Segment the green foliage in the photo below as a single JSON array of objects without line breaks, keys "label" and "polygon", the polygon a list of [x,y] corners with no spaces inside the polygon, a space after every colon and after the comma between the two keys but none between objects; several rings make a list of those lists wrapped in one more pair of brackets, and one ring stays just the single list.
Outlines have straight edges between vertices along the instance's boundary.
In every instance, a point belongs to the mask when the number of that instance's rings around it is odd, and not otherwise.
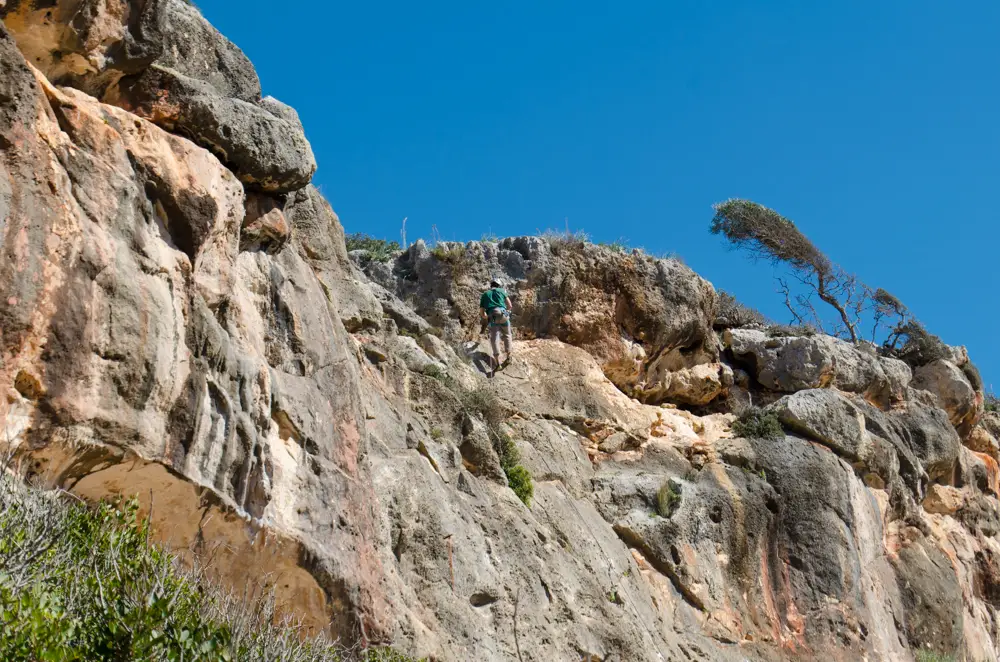
[{"label": "green foliage", "polygon": [[732,425],[732,431],[736,436],[749,439],[779,439],[783,437],[784,433],[781,423],[775,414],[757,407],[751,407],[746,408]]},{"label": "green foliage", "polygon": [[623,238],[619,238],[611,242],[602,242],[597,245],[607,248],[616,253],[625,254],[631,250],[627,239]]},{"label": "green foliage", "polygon": [[502,404],[494,391],[482,386],[473,390],[467,390],[451,378],[441,380],[456,394],[466,414],[481,417],[486,424],[488,433],[499,458],[501,466],[507,478],[509,486],[526,506],[530,507],[534,489],[532,476],[528,470],[520,464],[520,454],[515,442],[504,429],[506,415]]},{"label": "green foliage", "polygon": [[767,327],[765,331],[769,338],[786,337],[809,337],[817,335],[818,332],[816,328],[807,324],[801,325],[772,325]]},{"label": "green foliage", "polygon": [[989,392],[985,394],[985,411],[993,413],[1000,413],[1000,398],[994,392]]},{"label": "green foliage", "polygon": [[534,490],[532,477],[529,471],[521,465],[516,465],[510,468],[505,468],[505,472],[508,480],[508,485],[525,505],[530,507],[533,496]]},{"label": "green foliage", "polygon": [[446,262],[454,266],[458,264],[463,260],[465,253],[465,247],[460,244],[454,244],[440,243],[429,252],[440,261]]},{"label": "green foliage", "polygon": [[[270,593],[261,597],[239,596],[223,592],[199,575],[181,569],[173,556],[150,543],[149,525],[138,517],[138,502],[102,503],[92,509],[20,483],[0,471],[0,660],[88,662],[173,661],[285,660],[289,662],[341,662],[346,651],[322,639],[303,639],[295,626],[276,617],[276,605]],[[381,662],[404,662],[408,659],[393,651],[369,651],[364,659]]]},{"label": "green foliage", "polygon": [[570,231],[568,226],[564,231],[549,229],[539,233],[539,237],[546,240],[555,253],[557,254],[561,251],[580,250],[590,241],[588,234],[582,231]]},{"label": "green foliage", "polygon": [[372,260],[380,262],[385,262],[393,258],[401,249],[400,244],[395,241],[389,241],[373,237],[363,233],[354,233],[346,236],[345,239],[346,246],[348,251],[361,250],[366,250]]},{"label": "green foliage", "polygon": [[669,518],[680,504],[681,498],[679,487],[672,482],[668,480],[661,487],[657,493],[657,513],[660,517]]},{"label": "green foliage", "polygon": [[830,262],[808,238],[798,230],[794,223],[777,212],[752,201],[743,199],[731,199],[714,206],[715,212],[710,232],[722,235],[735,247],[748,251],[752,256],[777,263],[786,263],[797,269],[807,269],[828,274],[832,269]]},{"label": "green foliage", "polygon": [[896,327],[893,332],[883,345],[882,352],[889,356],[900,359],[913,367],[919,367],[930,363],[936,360],[949,357],[951,353],[947,345],[938,337],[932,334],[918,321],[914,319],[909,319]]},{"label": "green foliage", "polygon": [[952,655],[948,655],[924,649],[920,649],[915,652],[915,662],[957,662],[956,658]]},{"label": "green foliage", "polygon": [[431,428],[430,435],[433,440],[438,441],[444,437],[444,431],[439,428]]}]

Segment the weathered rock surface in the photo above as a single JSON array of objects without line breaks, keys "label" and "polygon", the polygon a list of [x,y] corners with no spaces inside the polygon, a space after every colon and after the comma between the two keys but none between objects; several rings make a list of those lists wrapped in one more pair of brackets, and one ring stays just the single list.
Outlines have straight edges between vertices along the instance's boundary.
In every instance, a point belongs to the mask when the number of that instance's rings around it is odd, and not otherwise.
[{"label": "weathered rock surface", "polygon": [[415,302],[416,312],[455,339],[471,339],[478,333],[478,295],[493,277],[502,281],[513,299],[513,325],[526,337],[552,337],[587,350],[601,361],[607,376],[621,388],[650,404],[670,401],[702,406],[721,395],[732,380],[731,370],[719,363],[717,341],[712,329],[715,300],[714,288],[677,260],[658,259],[636,252],[628,254],[574,240],[521,237],[496,242],[442,243],[432,251],[420,240],[386,269],[384,264],[369,262],[363,266],[370,277],[402,299]]},{"label": "weathered rock surface", "polygon": [[261,100],[260,83],[255,70],[241,50],[212,27],[194,6],[184,0],[63,0],[41,3],[31,0],[17,1],[0,8],[0,15],[30,62],[57,84],[70,85],[184,135],[212,151],[250,187],[273,193],[291,192],[308,184],[317,167],[299,119],[276,99]]},{"label": "weathered rock surface", "polygon": [[931,392],[937,397],[941,407],[947,412],[953,425],[967,433],[972,429],[981,413],[982,405],[982,398],[961,369],[952,362],[942,359],[920,367],[914,373],[913,387]]},{"label": "weathered rock surface", "polygon": [[901,401],[912,378],[911,370],[905,363],[864,351],[836,338],[820,335],[793,337],[773,337],[766,331],[755,329],[731,329],[724,333],[724,345],[737,364],[748,371],[760,386],[771,391],[786,393],[832,386],[842,390],[861,394],[871,401],[886,405]]},{"label": "weathered rock surface", "polygon": [[104,96],[105,100],[178,133],[209,149],[237,175],[248,187],[272,193],[282,193],[299,189],[309,183],[316,169],[314,156],[300,124],[271,113],[263,106],[240,99],[220,95],[215,87],[155,63],[140,74],[123,78]]},{"label": "weathered rock surface", "polygon": [[[231,108],[264,113],[302,133],[295,111],[264,98],[245,58],[181,1],[8,2],[0,13],[0,152],[0,424],[25,473],[93,500],[116,494],[138,494],[159,538],[187,554],[214,557],[219,579],[240,588],[248,576],[269,576],[285,609],[349,642],[390,641],[403,650],[442,661],[884,660],[910,662],[917,647],[976,662],[1000,658],[1000,471],[996,459],[997,417],[981,417],[981,388],[960,351],[939,365],[910,367],[826,336],[772,337],[764,330],[730,329],[721,342],[713,330],[715,295],[711,285],[679,263],[556,238],[413,246],[389,263],[350,259],[335,212],[305,177],[249,181],[217,136],[194,135],[175,117],[201,102],[216,122]],[[515,300],[516,361],[489,381],[477,321],[478,293],[491,276],[503,280]],[[787,435],[767,440],[734,437],[724,397],[738,387],[779,417]],[[530,508],[507,485],[497,440],[510,440],[535,482]],[[150,120],[98,99],[142,78],[147,84]],[[186,108],[153,110],[178,81],[201,96]],[[274,146],[246,156],[265,172],[293,172]],[[261,145],[280,133],[261,120]]]}]

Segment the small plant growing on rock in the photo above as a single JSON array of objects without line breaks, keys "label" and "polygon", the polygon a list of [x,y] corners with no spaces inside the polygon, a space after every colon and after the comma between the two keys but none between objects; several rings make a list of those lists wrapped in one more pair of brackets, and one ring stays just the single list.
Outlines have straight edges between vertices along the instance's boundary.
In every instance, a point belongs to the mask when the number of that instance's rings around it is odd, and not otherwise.
[{"label": "small plant growing on rock", "polygon": [[743,410],[736,421],[732,425],[732,431],[736,436],[749,439],[779,439],[783,437],[784,433],[781,423],[774,413],[754,406],[750,406]]},{"label": "small plant growing on rock", "polygon": [[985,411],[992,413],[1000,413],[1000,398],[992,391],[985,394]]},{"label": "small plant growing on rock", "polygon": [[896,327],[883,345],[882,350],[884,354],[901,360],[914,367],[926,365],[936,360],[949,357],[951,353],[947,345],[937,336],[930,333],[918,320],[910,319]]},{"label": "small plant growing on rock", "polygon": [[672,481],[668,480],[661,487],[657,493],[657,513],[660,517],[669,518],[680,504],[681,496],[679,486],[675,485]]},{"label": "small plant growing on rock", "polygon": [[508,481],[508,485],[525,505],[530,507],[534,491],[532,478],[530,472],[520,464],[505,470]]},{"label": "small plant growing on rock", "polygon": [[385,262],[393,258],[401,249],[398,242],[381,239],[362,233],[354,233],[346,236],[345,239],[346,246],[348,251],[361,250],[366,250],[372,260],[380,262]]},{"label": "small plant growing on rock", "polygon": [[571,231],[567,225],[566,229],[562,231],[549,229],[543,232],[539,232],[539,237],[546,240],[554,251],[558,254],[560,250],[581,249],[590,241],[588,234],[582,231]]},{"label": "small plant growing on rock", "polygon": [[755,309],[745,305],[739,301],[731,294],[723,290],[717,291],[718,299],[717,310],[714,325],[716,329],[735,328],[741,328],[753,326],[764,326],[768,324],[767,318],[761,313]]},{"label": "small plant growing on rock", "polygon": [[628,253],[630,249],[627,238],[619,238],[610,242],[602,242],[597,245],[607,248],[616,253],[623,254]]},{"label": "small plant growing on rock", "polygon": [[953,656],[940,653],[933,651],[921,649],[915,652],[915,658],[916,662],[956,662],[956,658]]}]

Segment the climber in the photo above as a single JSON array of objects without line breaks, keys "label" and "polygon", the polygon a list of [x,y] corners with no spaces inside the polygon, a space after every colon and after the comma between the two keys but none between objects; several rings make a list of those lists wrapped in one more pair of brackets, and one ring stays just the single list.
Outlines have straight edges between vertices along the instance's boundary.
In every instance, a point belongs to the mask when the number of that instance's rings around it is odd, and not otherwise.
[{"label": "climber", "polygon": [[[511,299],[496,279],[490,281],[490,289],[481,294],[480,305],[480,313],[484,329],[488,324],[490,344],[492,351],[492,366],[494,370],[505,367],[510,364],[512,357],[512,345],[513,341],[510,320]],[[501,333],[503,337],[505,359],[502,365],[499,360],[499,340]]]}]

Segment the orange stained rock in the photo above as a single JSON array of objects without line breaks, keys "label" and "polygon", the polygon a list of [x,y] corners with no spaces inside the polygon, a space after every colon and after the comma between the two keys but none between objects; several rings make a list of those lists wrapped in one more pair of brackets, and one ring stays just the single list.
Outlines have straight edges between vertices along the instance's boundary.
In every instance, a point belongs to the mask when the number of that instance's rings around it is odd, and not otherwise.
[{"label": "orange stained rock", "polygon": [[987,454],[979,452],[975,452],[976,456],[983,461],[986,466],[989,486],[994,495],[1000,496],[1000,466],[996,460],[991,456]]}]

